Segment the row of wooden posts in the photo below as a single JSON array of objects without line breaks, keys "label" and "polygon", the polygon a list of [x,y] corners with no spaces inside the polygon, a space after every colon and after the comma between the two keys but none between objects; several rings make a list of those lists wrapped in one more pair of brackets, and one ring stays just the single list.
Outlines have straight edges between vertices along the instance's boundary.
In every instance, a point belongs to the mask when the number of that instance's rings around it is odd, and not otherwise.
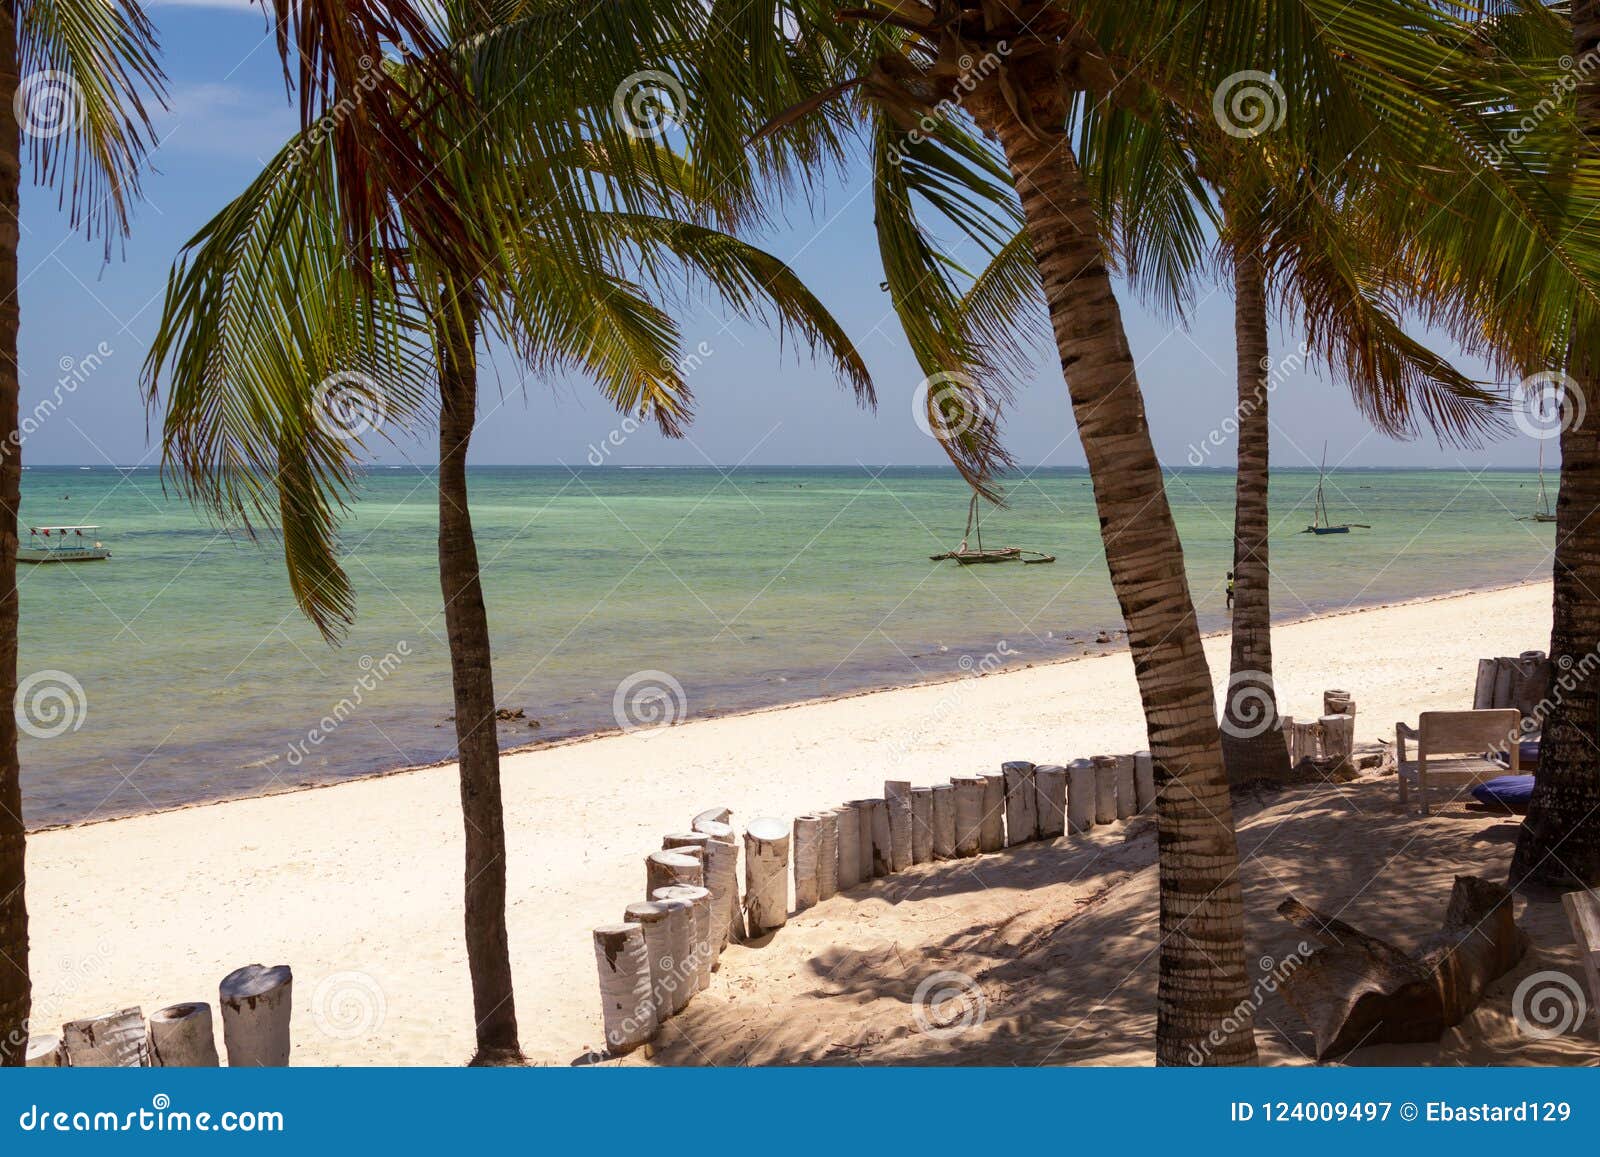
[{"label": "row of wooden posts", "polygon": [[1066,766],[1011,761],[996,772],[952,777],[950,783],[916,788],[908,781],[887,781],[882,798],[863,799],[796,817],[792,823],[776,818],[752,819],[743,832],[744,883],[742,900],[738,877],[739,840],[728,809],[712,809],[694,818],[689,831],[666,834],[662,849],[646,857],[645,900],[626,905],[623,921],[593,930],[607,1050],[618,1056],[653,1040],[661,1025],[708,985],[724,948],[732,941],[763,936],[785,925],[789,914],[791,867],[795,913],[839,892],[918,864],[994,852],[1024,843],[1078,833],[1154,808],[1154,765],[1149,752],[1077,760]]},{"label": "row of wooden posts", "polygon": [[[25,1064],[35,1067],[216,1067],[220,1064],[210,1004],[190,1001],[163,1008],[146,1019],[138,1007],[64,1023],[61,1035],[29,1036]],[[289,1064],[292,975],[289,967],[252,964],[230,972],[219,986],[224,1045],[229,1067],[283,1067]]]}]

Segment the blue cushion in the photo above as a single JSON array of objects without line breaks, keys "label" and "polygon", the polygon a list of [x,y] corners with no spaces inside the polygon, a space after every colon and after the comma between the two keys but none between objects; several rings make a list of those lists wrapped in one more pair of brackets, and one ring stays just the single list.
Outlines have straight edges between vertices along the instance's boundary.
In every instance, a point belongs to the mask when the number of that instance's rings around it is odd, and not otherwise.
[{"label": "blue cushion", "polygon": [[[1539,764],[1540,738],[1536,738],[1519,740],[1519,767],[1527,769],[1537,769]],[[1502,750],[1488,753],[1488,757],[1504,766],[1509,768],[1510,764],[1509,754]]]},{"label": "blue cushion", "polygon": [[1472,790],[1472,795],[1481,803],[1491,806],[1497,804],[1517,812],[1525,812],[1534,787],[1534,775],[1513,775],[1498,777],[1476,786]]}]

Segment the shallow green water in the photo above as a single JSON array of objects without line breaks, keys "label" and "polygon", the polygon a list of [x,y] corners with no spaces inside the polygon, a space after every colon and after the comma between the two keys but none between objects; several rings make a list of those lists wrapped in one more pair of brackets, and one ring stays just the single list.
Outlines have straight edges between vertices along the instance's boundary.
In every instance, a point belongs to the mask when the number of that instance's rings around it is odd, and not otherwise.
[{"label": "shallow green water", "polygon": [[[649,700],[647,680],[629,698],[642,707],[704,715],[875,685],[957,675],[1004,640],[1016,664],[1073,654],[1120,619],[1108,585],[1088,480],[1081,470],[1042,470],[1011,486],[1012,505],[985,518],[985,542],[1055,552],[1055,565],[963,568],[926,559],[959,541],[966,514],[966,488],[948,471],[907,469],[591,470],[486,467],[472,471],[473,506],[495,647],[497,697],[542,725],[503,724],[505,747],[613,727],[617,687],[637,671],[661,671],[682,685],[683,699]],[[44,824],[126,813],[443,759],[452,753],[448,662],[434,562],[435,493],[431,476],[408,468],[372,472],[346,529],[350,569],[359,592],[359,620],[343,648],[329,649],[293,606],[276,551],[216,532],[182,502],[164,496],[155,470],[36,468],[24,472],[24,523],[100,523],[110,562],[22,568],[22,673],[65,672],[83,693],[53,675],[35,681],[35,691],[64,686],[68,704],[43,696],[33,730],[61,734],[21,739],[28,822]],[[1274,476],[1274,607],[1282,617],[1546,575],[1554,527],[1513,520],[1533,506],[1536,480],[1526,473],[1344,471],[1329,481],[1333,519],[1374,525],[1346,536],[1303,535],[1315,472]],[[1222,579],[1231,558],[1232,474],[1191,471],[1167,479],[1204,628],[1224,626]]]}]

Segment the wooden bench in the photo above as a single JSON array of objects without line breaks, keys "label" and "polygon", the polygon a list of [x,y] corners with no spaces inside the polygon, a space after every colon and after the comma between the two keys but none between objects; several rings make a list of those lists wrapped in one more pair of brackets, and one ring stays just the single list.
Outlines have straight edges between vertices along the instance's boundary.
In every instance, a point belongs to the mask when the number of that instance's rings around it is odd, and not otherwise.
[{"label": "wooden bench", "polygon": [[1583,964],[1593,1007],[1600,1011],[1600,895],[1592,890],[1564,894],[1562,900]]},{"label": "wooden bench", "polygon": [[[1521,715],[1515,708],[1490,710],[1422,712],[1415,730],[1402,722],[1396,724],[1396,755],[1399,784],[1399,798],[1402,809],[1409,806],[1409,789],[1414,786],[1419,794],[1421,815],[1429,814],[1427,789],[1431,786],[1470,787],[1500,776],[1520,773],[1519,746]],[[1486,752],[1505,752],[1509,757],[1509,768],[1488,756]],[[1416,740],[1416,760],[1407,759],[1406,739]]]}]

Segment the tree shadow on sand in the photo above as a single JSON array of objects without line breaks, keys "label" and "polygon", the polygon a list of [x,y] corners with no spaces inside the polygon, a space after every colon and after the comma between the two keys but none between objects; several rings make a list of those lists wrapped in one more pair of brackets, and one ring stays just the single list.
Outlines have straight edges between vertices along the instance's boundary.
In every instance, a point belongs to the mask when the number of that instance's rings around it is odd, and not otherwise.
[{"label": "tree shadow on sand", "polygon": [[[664,1027],[651,1056],[655,1063],[739,1065],[834,1064],[1005,1065],[1153,1063],[1159,937],[1154,834],[1143,824],[1124,839],[1124,824],[1075,837],[976,858],[923,866],[852,890],[798,915],[763,943],[731,948],[712,987]],[[1247,974],[1263,1064],[1312,1063],[1312,1036],[1282,995],[1282,980],[1315,945],[1274,911],[1288,895],[1411,950],[1437,928],[1457,873],[1504,879],[1515,836],[1515,822],[1449,805],[1427,818],[1400,813],[1389,779],[1253,793],[1235,801],[1247,922]],[[1517,899],[1518,917],[1536,945],[1515,971],[1495,983],[1480,1008],[1436,1044],[1364,1048],[1342,1059],[1349,1064],[1595,1064],[1600,1050],[1586,1026],[1553,1040],[1535,1040],[1519,1030],[1510,1003],[1520,980],[1544,968],[1582,974],[1559,907]]]}]

